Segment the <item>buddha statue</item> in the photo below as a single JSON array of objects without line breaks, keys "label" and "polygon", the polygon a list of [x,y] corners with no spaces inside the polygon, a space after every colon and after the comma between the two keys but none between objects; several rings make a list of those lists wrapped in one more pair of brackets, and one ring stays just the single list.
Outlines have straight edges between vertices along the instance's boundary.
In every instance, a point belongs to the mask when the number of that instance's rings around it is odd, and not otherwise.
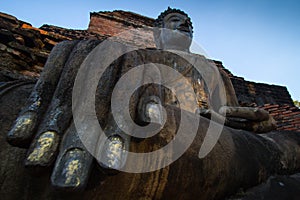
[{"label": "buddha statue", "polygon": [[[212,113],[218,117],[226,116],[225,125],[233,128],[246,130],[259,133],[268,132],[274,130],[276,126],[274,119],[265,111],[263,109],[246,107],[240,107],[232,84],[225,72],[220,69],[218,69],[224,85],[226,94],[226,104],[213,107],[213,100],[221,97],[213,91],[209,92],[212,94],[207,94],[208,92],[204,86],[203,79],[199,73],[198,74],[192,69],[189,73],[185,73],[185,76],[189,76],[190,81],[193,85],[197,98],[198,105],[197,112],[201,115],[208,117],[210,117]],[[193,36],[193,28],[192,23],[187,14],[180,10],[169,8],[166,11],[162,12],[158,17],[155,22],[154,36],[156,45],[158,49],[167,50],[175,50],[183,52],[190,52],[190,48]],[[177,69],[181,67],[174,62],[172,67]],[[176,97],[169,97],[168,101],[172,101]],[[189,70],[186,65],[182,68],[187,71]],[[204,65],[205,68],[206,68],[212,65]],[[201,73],[205,75],[205,69]],[[190,54],[196,57],[198,55]],[[175,103],[169,102],[170,105]]]},{"label": "buddha statue", "polygon": [[[131,115],[138,124],[143,125],[152,122],[162,125],[165,117],[162,110],[162,106],[167,105],[178,107],[185,109],[192,113],[209,118],[213,115],[221,118],[226,116],[225,125],[234,129],[241,129],[253,132],[267,132],[275,129],[275,123],[272,117],[264,110],[256,108],[239,107],[233,87],[230,80],[224,72],[213,67],[209,69],[203,68],[200,72],[195,70],[185,59],[176,57],[172,52],[180,52],[183,57],[192,57],[195,61],[199,60],[211,63],[205,57],[190,53],[190,47],[193,36],[193,29],[191,20],[185,12],[169,8],[161,13],[155,22],[154,36],[157,49],[147,49],[128,53],[114,62],[100,79],[96,95],[97,115],[100,125],[104,127],[108,140],[103,141],[102,152],[104,162],[99,165],[104,169],[115,171],[121,169],[126,159],[126,155],[123,150],[129,150],[130,143],[137,143],[131,136],[123,133],[114,120],[110,108],[110,99],[113,88],[120,77],[137,63],[155,63],[157,60],[182,74],[193,88],[196,98],[190,98],[184,86],[178,94],[185,96],[186,101],[179,105],[177,96],[170,90],[160,85],[148,84],[140,88],[131,100]],[[36,84],[26,104],[16,120],[7,137],[8,142],[13,145],[23,147],[29,147],[25,162],[26,167],[36,169],[54,166],[51,178],[52,185],[59,188],[77,190],[86,186],[92,166],[94,158],[87,150],[78,136],[72,117],[72,88],[74,84],[77,72],[81,64],[88,55],[102,41],[90,40],[84,41],[65,41],[55,46],[49,57],[39,80]],[[205,83],[203,76],[211,76],[215,73],[219,73],[224,83],[226,94],[226,103],[218,102],[219,94],[214,83]],[[157,74],[166,73],[157,68]]]}]

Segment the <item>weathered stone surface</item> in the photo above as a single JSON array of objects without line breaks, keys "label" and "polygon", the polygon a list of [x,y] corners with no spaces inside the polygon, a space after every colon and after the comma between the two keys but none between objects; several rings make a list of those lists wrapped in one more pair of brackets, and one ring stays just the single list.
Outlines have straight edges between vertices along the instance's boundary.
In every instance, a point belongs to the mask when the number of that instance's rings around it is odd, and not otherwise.
[{"label": "weathered stone surface", "polygon": [[53,47],[58,43],[64,40],[70,40],[94,38],[95,39],[103,39],[104,37],[98,34],[89,32],[85,30],[76,30],[66,29],[54,26],[44,25],[40,28],[33,27],[28,23],[21,21],[10,15],[4,13],[0,13],[0,59],[1,81],[21,79],[37,79]]},{"label": "weathered stone surface", "polygon": [[5,13],[1,13],[0,11],[0,17],[1,21],[0,28],[9,29],[10,29],[14,28],[19,27],[20,23],[20,21],[15,17]]}]

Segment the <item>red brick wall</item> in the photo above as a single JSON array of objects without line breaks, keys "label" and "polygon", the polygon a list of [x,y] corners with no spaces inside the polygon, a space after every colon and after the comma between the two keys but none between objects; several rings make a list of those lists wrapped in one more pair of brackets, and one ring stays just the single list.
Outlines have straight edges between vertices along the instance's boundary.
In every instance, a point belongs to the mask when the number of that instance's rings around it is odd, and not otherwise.
[{"label": "red brick wall", "polygon": [[154,21],[153,19],[149,18],[143,16],[128,12],[120,11],[116,11],[112,12],[107,12],[91,13],[89,26],[87,30],[91,33],[95,33],[100,35],[109,36],[118,36],[120,41],[127,43],[133,44],[140,47],[155,47],[151,28]]},{"label": "red brick wall", "polygon": [[263,108],[269,112],[277,122],[277,130],[285,130],[296,131],[300,132],[300,109],[294,106],[288,105],[279,105],[277,104],[273,105],[269,104],[265,104],[265,105],[261,107]]}]

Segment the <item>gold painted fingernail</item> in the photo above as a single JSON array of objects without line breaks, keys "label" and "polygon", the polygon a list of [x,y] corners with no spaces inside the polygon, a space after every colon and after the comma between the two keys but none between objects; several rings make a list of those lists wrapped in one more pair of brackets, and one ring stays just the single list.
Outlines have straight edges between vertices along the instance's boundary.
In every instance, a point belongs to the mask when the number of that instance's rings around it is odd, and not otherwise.
[{"label": "gold painted fingernail", "polygon": [[36,142],[33,150],[29,155],[26,160],[30,162],[28,163],[37,163],[45,165],[46,164],[50,164],[51,160],[52,162],[52,157],[55,153],[57,149],[59,141],[59,139],[58,134],[54,131],[49,131],[42,133]]},{"label": "gold painted fingernail", "polygon": [[86,182],[87,174],[85,163],[83,163],[85,155],[84,151],[82,149],[74,148],[76,149],[71,149],[65,153],[61,160],[60,159],[59,165],[56,166],[52,175],[52,184],[53,184],[59,187],[66,188],[77,188],[83,185],[85,180]]},{"label": "gold painted fingernail", "polygon": [[66,176],[65,183],[67,185],[71,184],[70,183],[75,181],[75,186],[78,186],[80,184],[80,180],[78,176],[76,176],[76,173],[78,173],[78,171],[81,166],[79,162],[79,160],[75,159],[77,160],[73,160],[69,162],[66,168],[66,171],[65,178]]},{"label": "gold painted fingernail", "polygon": [[17,118],[16,122],[11,130],[8,134],[8,137],[11,138],[17,138],[28,137],[29,134],[33,134],[32,132],[34,127],[36,118],[36,114],[34,113],[29,112],[22,115]]}]

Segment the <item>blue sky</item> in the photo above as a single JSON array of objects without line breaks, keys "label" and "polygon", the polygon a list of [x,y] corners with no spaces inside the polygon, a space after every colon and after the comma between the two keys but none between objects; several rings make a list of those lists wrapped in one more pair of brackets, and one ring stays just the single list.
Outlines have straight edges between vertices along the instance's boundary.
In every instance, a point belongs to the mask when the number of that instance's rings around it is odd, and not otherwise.
[{"label": "blue sky", "polygon": [[225,66],[235,75],[244,77],[246,80],[286,86],[291,94],[292,98],[296,100],[300,100],[300,16],[300,1],[296,0],[254,0],[250,1],[234,0],[220,0],[212,1],[190,0],[116,0],[112,1],[104,0],[95,0],[83,1],[75,0],[71,1],[63,0],[42,1],[26,0],[10,0],[1,2],[0,11],[16,16],[17,18],[30,23],[34,26],[39,27],[43,24],[49,24],[76,29],[87,29],[89,21],[89,12],[93,12],[118,9],[132,11],[147,16],[155,18],[158,14],[169,6],[179,8],[188,13],[192,19],[194,27],[194,39],[207,53],[211,58],[222,61]]}]

